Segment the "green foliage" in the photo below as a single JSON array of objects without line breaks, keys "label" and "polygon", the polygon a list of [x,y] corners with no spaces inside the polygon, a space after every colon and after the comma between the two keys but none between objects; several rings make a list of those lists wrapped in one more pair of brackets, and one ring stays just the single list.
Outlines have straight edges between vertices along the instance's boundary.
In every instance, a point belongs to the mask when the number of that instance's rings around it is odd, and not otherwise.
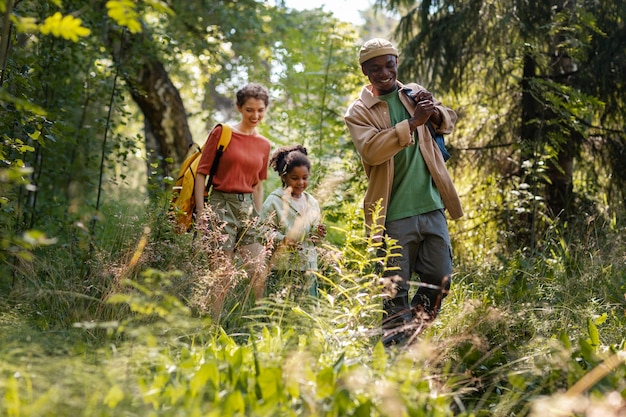
[{"label": "green foliage", "polygon": [[[71,15],[64,15],[58,11],[42,20],[44,23],[38,24],[35,17],[21,15],[19,12],[10,15],[11,22],[20,33],[31,33],[39,31],[43,35],[51,35],[78,43],[79,39],[91,35],[91,30],[83,25],[82,20]],[[106,2],[107,15],[119,25],[126,28],[132,33],[141,32],[142,29],[136,3],[128,0],[111,0]],[[171,16],[173,12],[164,2],[156,0],[148,0],[143,3],[152,8],[159,13],[164,13]],[[61,2],[53,4],[58,7],[61,7]],[[2,13],[7,10],[3,6]]]},{"label": "green foliage", "polygon": [[[102,214],[95,211],[94,162],[104,152],[110,152],[96,140],[102,127],[98,119],[103,112],[107,92],[112,91],[107,83],[110,73],[100,62],[88,62],[95,49],[88,31],[83,25],[92,23],[89,19],[83,20],[57,12],[46,18],[40,14],[49,9],[38,9],[29,2],[19,2],[13,11],[12,22],[38,18],[44,21],[39,30],[42,35],[49,33],[55,36],[39,36],[25,37],[20,31],[34,30],[31,26],[16,24],[18,33],[10,32],[13,48],[2,50],[3,74],[2,94],[5,111],[0,118],[0,129],[3,139],[0,152],[7,165],[2,186],[4,201],[0,219],[2,243],[2,269],[12,275],[10,285],[3,278],[2,287],[6,289],[16,283],[20,260],[15,257],[43,243],[79,241],[80,230],[90,226]],[[113,159],[124,164],[124,154],[134,150],[124,143],[125,151],[113,153]],[[25,240],[20,236],[41,236],[34,240]],[[68,43],[55,37],[74,41]],[[42,54],[40,48],[51,53]],[[46,238],[42,232],[55,238]],[[36,39],[36,43],[25,40]],[[112,149],[117,145],[114,139]]]},{"label": "green foliage", "polygon": [[[187,415],[466,416],[545,415],[547,408],[560,407],[582,414],[601,405],[608,413],[623,406],[626,375],[624,360],[624,265],[614,265],[623,255],[623,232],[600,233],[606,224],[589,223],[584,241],[570,226],[554,227],[542,251],[530,256],[522,251],[494,262],[459,264],[456,278],[439,318],[413,345],[385,350],[379,340],[381,267],[387,259],[378,242],[364,236],[357,211],[347,212],[344,227],[335,231],[340,245],[326,244],[321,253],[320,299],[292,298],[276,294],[251,305],[242,298],[246,291],[235,290],[229,294],[231,309],[219,322],[212,321],[192,293],[203,288],[193,286],[210,259],[191,250],[191,237],[174,234],[157,214],[142,232],[139,225],[107,235],[111,241],[131,243],[108,255],[102,254],[92,261],[90,282],[95,291],[91,301],[77,291],[71,295],[62,290],[77,272],[71,270],[72,261],[53,269],[50,262],[34,268],[31,277],[48,271],[47,286],[35,280],[21,283],[18,308],[0,303],[0,326],[14,331],[1,333],[0,377],[1,413],[8,415]],[[131,216],[122,217],[117,223],[129,227]],[[35,266],[44,258],[40,256],[31,262]]]},{"label": "green foliage", "polygon": [[[38,247],[55,243],[56,239],[47,237],[43,232],[33,229],[25,230],[21,229],[19,199],[19,190],[24,188],[28,189],[33,187],[27,178],[33,172],[32,168],[24,166],[23,155],[34,151],[33,147],[25,144],[21,139],[12,138],[4,135],[4,139],[0,146],[0,158],[8,163],[6,167],[0,169],[0,190],[2,190],[2,197],[0,197],[0,270],[5,270],[3,265],[17,259],[25,261],[32,261],[32,250]],[[3,279],[0,283],[0,288],[6,287],[9,283]],[[30,138],[37,139],[39,131],[30,134]],[[23,230],[23,234],[14,232],[17,230]]]},{"label": "green foliage", "polygon": [[[606,225],[590,223],[582,234],[579,226],[568,225],[551,227],[551,234],[544,237],[542,250],[529,257],[521,252],[509,257],[503,257],[488,270],[474,265],[471,271],[461,274],[457,289],[462,288],[461,293],[453,292],[452,297],[473,302],[452,313],[456,324],[441,330],[440,343],[459,344],[452,349],[458,362],[459,389],[468,390],[462,401],[466,409],[488,403],[494,404],[493,415],[507,415],[510,411],[518,415],[546,415],[546,408],[565,400],[560,393],[567,391],[566,397],[573,398],[570,406],[582,413],[598,404],[590,398],[600,398],[613,390],[622,391],[621,383],[605,382],[623,374],[623,361],[606,368],[603,361],[612,361],[611,355],[624,349],[624,335],[613,326],[623,326],[625,301],[623,293],[615,293],[615,288],[623,287],[621,273],[616,274],[606,267],[615,256],[614,243],[621,247],[623,239],[617,235],[603,236],[597,232]],[[590,383],[586,375],[595,368],[606,370],[601,378]],[[589,399],[582,395],[587,389],[592,393]],[[582,390],[578,384],[588,384]],[[465,321],[468,316],[477,319]],[[453,307],[456,300],[450,300]]]},{"label": "green foliage", "polygon": [[127,27],[131,33],[136,33],[141,32],[142,28],[139,20],[139,16],[136,10],[136,4],[128,0],[116,1],[111,0],[106,3],[107,12],[108,16],[115,20],[120,26]]},{"label": "green foliage", "polygon": [[[437,321],[410,346],[387,349],[379,342],[382,289],[381,270],[388,257],[380,242],[365,236],[358,202],[366,182],[342,121],[343,112],[364,81],[356,62],[358,40],[353,29],[318,11],[286,13],[281,9],[247,0],[239,2],[171,2],[171,7],[160,1],[111,1],[89,9],[80,2],[12,2],[10,46],[1,50],[0,127],[0,195],[0,414],[12,416],[82,415],[461,416],[550,416],[555,409],[574,415],[615,414],[624,407],[626,368],[624,361],[625,289],[623,205],[610,187],[619,188],[618,160],[623,162],[623,53],[610,47],[623,44],[615,16],[622,16],[623,2],[599,2],[594,8],[553,9],[539,1],[518,10],[504,2],[442,2],[411,17],[438,17],[440,25],[405,25],[410,34],[418,26],[433,43],[429,48],[404,56],[401,63],[429,65],[416,76],[461,115],[451,150],[461,156],[450,163],[468,212],[465,221],[450,223],[456,264],[452,290]],[[260,80],[272,87],[273,99],[264,132],[278,145],[296,141],[309,147],[314,164],[312,189],[323,205],[329,236],[320,251],[319,299],[292,296],[289,283],[255,303],[242,264],[228,269],[216,249],[218,233],[202,243],[194,235],[174,235],[167,218],[168,195],[157,181],[150,182],[151,204],[145,204],[145,173],[156,179],[144,158],[143,120],[117,77],[138,71],[141,66],[120,67],[110,58],[130,36],[143,55],[161,59],[183,96],[201,143],[213,122],[233,119],[232,91],[247,80]],[[581,136],[575,175],[577,217],[553,219],[546,215],[540,184],[548,182],[561,151],[571,148],[568,138]],[[528,93],[550,117],[535,113],[526,123],[546,130],[532,140],[520,141],[519,95]],[[581,65],[573,83],[561,82],[547,51],[564,51]],[[535,58],[539,71],[524,90],[519,89],[523,56]],[[221,315],[212,316],[212,298],[223,283],[229,290]],[[529,229],[520,216],[536,220],[535,244],[514,246]],[[464,86],[447,98],[441,64]]]},{"label": "green foliage", "polygon": [[78,43],[79,37],[87,37],[91,32],[89,29],[82,26],[81,19],[77,19],[70,15],[66,16],[62,16],[58,11],[54,14],[46,19],[39,29],[43,35],[51,34],[54,36],[63,38]]}]

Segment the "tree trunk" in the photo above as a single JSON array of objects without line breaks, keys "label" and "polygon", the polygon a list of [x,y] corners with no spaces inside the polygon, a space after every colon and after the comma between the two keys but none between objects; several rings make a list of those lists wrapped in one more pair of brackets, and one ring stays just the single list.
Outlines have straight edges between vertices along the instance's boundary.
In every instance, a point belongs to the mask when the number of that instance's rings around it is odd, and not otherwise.
[{"label": "tree trunk", "polygon": [[[583,139],[580,134],[570,126],[563,122],[563,118],[551,111],[551,117],[562,122],[553,127],[552,137],[560,139],[554,139],[552,144],[557,152],[557,157],[548,161],[547,170],[548,179],[545,192],[546,205],[552,217],[571,214],[570,210],[573,193],[573,173],[574,161],[578,154]],[[551,77],[554,82],[571,86],[572,82],[570,74],[574,74],[576,70],[575,63],[567,53],[561,51],[555,45],[554,52],[551,56]],[[558,36],[553,42],[557,45],[565,40]]]},{"label": "tree trunk", "polygon": [[[522,93],[521,104],[520,152],[519,175],[529,186],[528,191],[534,195],[540,192],[533,173],[527,171],[525,162],[536,160],[537,142],[541,136],[539,121],[541,117],[541,105],[533,95],[531,82],[537,75],[537,64],[533,55],[529,52],[524,56],[523,65],[523,76],[521,84]],[[524,209],[518,211],[517,223],[511,226],[516,231],[515,239],[523,247],[534,247],[535,239],[535,230],[537,214],[535,205],[529,206],[534,199],[529,199],[526,193],[520,193],[520,200],[517,204]]]},{"label": "tree trunk", "polygon": [[547,174],[549,179],[549,184],[546,185],[545,199],[547,208],[551,217],[555,217],[563,215],[567,216],[571,214],[569,210],[572,198],[573,190],[573,183],[572,183],[574,159],[574,154],[573,150],[575,145],[572,141],[570,135],[568,140],[558,152],[558,157],[548,164]]},{"label": "tree trunk", "polygon": [[[187,121],[187,117],[184,105],[177,89],[171,81],[163,65],[158,61],[153,59],[143,63],[135,78],[126,75],[126,81],[131,87],[131,95],[144,114],[146,130],[146,150],[148,155],[149,163],[158,165],[160,174],[174,177],[176,168],[186,155],[193,141]],[[171,158],[174,163],[168,163],[165,158]]]},{"label": "tree trunk", "polygon": [[[114,62],[121,67],[124,79],[128,86],[132,97],[142,111],[144,118],[146,152],[148,157],[148,178],[152,180],[152,185],[157,184],[164,186],[162,179],[166,176],[175,177],[177,168],[187,154],[193,140],[188,124],[186,111],[178,90],[169,77],[167,72],[161,62],[147,52],[142,49],[142,35],[131,35],[110,31],[107,36]],[[173,162],[168,162],[168,157]]]}]

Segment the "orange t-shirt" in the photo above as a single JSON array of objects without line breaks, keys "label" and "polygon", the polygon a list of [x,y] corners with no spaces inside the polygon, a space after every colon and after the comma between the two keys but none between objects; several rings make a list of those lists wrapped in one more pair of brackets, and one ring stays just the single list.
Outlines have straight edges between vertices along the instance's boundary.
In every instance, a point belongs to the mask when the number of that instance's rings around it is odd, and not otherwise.
[{"label": "orange t-shirt", "polygon": [[[263,180],[267,179],[268,173],[269,155],[271,147],[269,140],[258,134],[246,135],[233,130],[231,141],[221,157],[212,183],[215,190],[228,193],[253,193],[253,187]],[[216,148],[222,130],[221,126],[216,126],[210,133],[204,146],[198,168],[198,172],[208,176],[216,153]]]}]

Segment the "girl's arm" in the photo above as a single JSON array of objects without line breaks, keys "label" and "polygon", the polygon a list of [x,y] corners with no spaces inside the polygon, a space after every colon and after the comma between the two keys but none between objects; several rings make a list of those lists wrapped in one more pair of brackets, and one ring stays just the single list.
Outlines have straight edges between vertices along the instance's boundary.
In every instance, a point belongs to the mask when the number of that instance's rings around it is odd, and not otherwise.
[{"label": "girl's arm", "polygon": [[280,207],[278,204],[282,203],[282,199],[277,202],[274,195],[270,194],[263,204],[260,213],[261,223],[268,238],[276,245],[280,243],[285,237],[279,227],[280,222],[278,215]]}]

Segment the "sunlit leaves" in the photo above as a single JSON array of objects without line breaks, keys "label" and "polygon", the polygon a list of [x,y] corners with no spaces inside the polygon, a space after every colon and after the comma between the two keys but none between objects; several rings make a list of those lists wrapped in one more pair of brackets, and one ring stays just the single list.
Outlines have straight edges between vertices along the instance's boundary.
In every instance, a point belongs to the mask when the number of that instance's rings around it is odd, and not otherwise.
[{"label": "sunlit leaves", "polygon": [[74,17],[70,15],[64,16],[59,12],[57,12],[45,20],[43,25],[40,26],[40,32],[45,35],[50,34],[56,37],[61,37],[74,42],[78,42],[79,38],[87,36],[91,33],[90,29],[83,27],[81,19]]},{"label": "sunlit leaves", "polygon": [[172,311],[184,315],[188,315],[188,309],[180,300],[168,294],[162,289],[171,285],[170,279],[178,275],[178,272],[164,273],[156,270],[148,269],[142,273],[144,280],[142,283],[136,281],[128,280],[123,281],[124,284],[135,289],[138,294],[122,293],[115,294],[108,298],[108,302],[112,304],[127,304],[131,310],[141,316],[150,317],[159,317],[169,320],[174,318]]},{"label": "sunlit leaves", "polygon": [[11,20],[16,29],[20,33],[32,33],[37,31],[38,27],[37,20],[33,17],[19,17],[12,14]]},{"label": "sunlit leaves", "polygon": [[112,0],[105,3],[108,10],[107,14],[120,25],[128,28],[131,33],[138,33],[142,31],[141,25],[135,3],[129,0]]},{"label": "sunlit leaves", "polygon": [[200,367],[190,379],[189,384],[189,393],[192,397],[196,397],[207,385],[207,383],[212,383],[212,387],[218,387],[219,383],[219,370],[215,363],[216,362],[208,362],[201,365]]},{"label": "sunlit leaves", "polygon": [[160,13],[164,13],[170,16],[172,16],[175,14],[173,10],[168,6],[166,2],[159,0],[145,0],[146,4],[150,5],[156,11]]},{"label": "sunlit leaves", "polygon": [[0,102],[11,103],[17,109],[21,111],[33,113],[36,115],[45,115],[45,110],[41,107],[26,100],[16,97],[8,92],[4,89],[0,89]]},{"label": "sunlit leaves", "polygon": [[24,233],[23,237],[23,241],[27,244],[28,247],[36,248],[37,247],[51,245],[57,242],[57,238],[48,238],[45,233],[37,230],[29,230]]},{"label": "sunlit leaves", "polygon": [[108,392],[103,402],[110,408],[115,408],[119,402],[123,400],[124,396],[124,393],[120,386],[114,385]]}]

